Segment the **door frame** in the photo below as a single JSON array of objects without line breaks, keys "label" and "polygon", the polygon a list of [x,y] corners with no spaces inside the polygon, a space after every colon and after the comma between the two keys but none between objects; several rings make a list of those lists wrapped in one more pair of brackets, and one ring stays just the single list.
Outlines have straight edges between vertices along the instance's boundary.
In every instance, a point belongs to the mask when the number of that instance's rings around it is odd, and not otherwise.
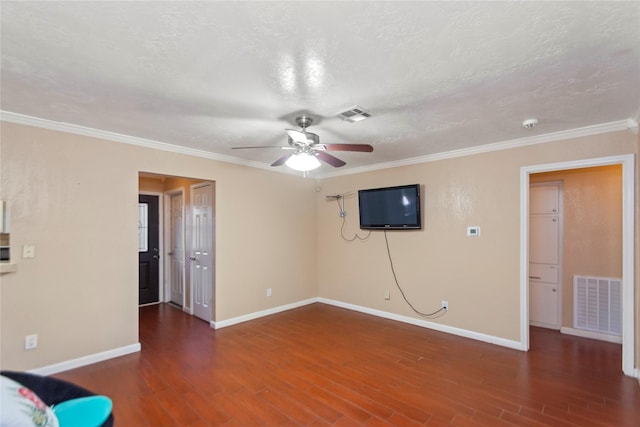
[{"label": "door frame", "polygon": [[634,322],[635,308],[634,285],[634,266],[635,254],[634,250],[635,230],[634,216],[635,210],[635,201],[634,197],[635,185],[635,154],[630,154],[545,164],[520,167],[520,327],[521,349],[525,351],[529,350],[529,302],[528,267],[529,255],[528,251],[529,239],[529,175],[535,173],[611,165],[622,165],[622,295],[623,299],[622,328],[622,370],[625,375],[636,377],[640,376],[640,372],[635,366],[635,339]]},{"label": "door frame", "polygon": [[[186,191],[185,187],[179,187],[164,192],[163,195],[164,208],[163,206],[164,218],[166,218],[166,224],[163,219],[163,231],[162,233],[167,242],[170,242],[171,224],[170,225],[171,217],[170,213],[171,205],[170,200],[173,195],[182,194],[182,237],[183,253],[186,257],[186,249],[187,245],[186,238]],[[163,302],[169,302],[171,298],[170,280],[169,282],[170,275],[171,263],[164,261],[162,269],[165,274],[164,276],[168,280],[162,281],[164,294]],[[188,312],[185,299],[187,282],[186,284],[186,260],[185,258],[185,269],[183,269],[182,310]],[[168,250],[165,256],[168,257]]]},{"label": "door frame", "polygon": [[164,301],[164,285],[163,287],[164,279],[164,241],[163,237],[164,233],[164,218],[163,211],[164,213],[163,195],[161,192],[143,191],[138,191],[138,195],[143,195],[158,196],[158,205],[159,245],[158,249],[160,254],[158,278],[159,298],[157,303],[145,304],[148,305],[157,304]]}]

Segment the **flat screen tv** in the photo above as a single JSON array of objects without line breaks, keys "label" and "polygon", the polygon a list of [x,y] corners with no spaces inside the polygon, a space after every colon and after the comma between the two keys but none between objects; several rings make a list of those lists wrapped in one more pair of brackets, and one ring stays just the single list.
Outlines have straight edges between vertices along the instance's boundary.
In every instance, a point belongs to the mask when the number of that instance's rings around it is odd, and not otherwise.
[{"label": "flat screen tv", "polygon": [[358,190],[360,229],[366,229],[404,230],[415,229],[421,229],[420,188],[420,184]]}]

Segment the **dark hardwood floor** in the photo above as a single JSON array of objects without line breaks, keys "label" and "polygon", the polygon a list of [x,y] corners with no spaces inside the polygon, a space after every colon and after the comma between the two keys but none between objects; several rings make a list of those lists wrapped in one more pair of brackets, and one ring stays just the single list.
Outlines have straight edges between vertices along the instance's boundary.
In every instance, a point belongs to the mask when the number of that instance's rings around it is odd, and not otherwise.
[{"label": "dark hardwood floor", "polygon": [[543,329],[532,328],[530,352],[525,353],[321,304],[308,306],[215,331],[203,322],[167,305],[140,308],[140,330],[141,352],[54,375],[113,398],[116,426],[291,426],[295,425],[378,426],[640,426],[640,387],[637,381],[621,374],[621,346],[564,335]]}]

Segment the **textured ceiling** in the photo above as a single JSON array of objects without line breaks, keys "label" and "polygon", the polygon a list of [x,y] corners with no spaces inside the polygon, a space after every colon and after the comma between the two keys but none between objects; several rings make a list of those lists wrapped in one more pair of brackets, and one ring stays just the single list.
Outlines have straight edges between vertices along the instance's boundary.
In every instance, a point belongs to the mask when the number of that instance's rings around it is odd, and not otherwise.
[{"label": "textured ceiling", "polygon": [[[310,130],[318,134],[322,143],[366,143],[374,146],[374,153],[336,153],[348,163],[344,170],[631,118],[637,120],[640,110],[640,2],[161,2],[1,2],[1,107],[4,111],[182,146],[269,165],[282,154],[276,149],[230,150],[236,146],[286,144],[285,128],[295,128],[294,118],[303,111],[316,119]],[[374,117],[356,124],[333,117],[338,111],[357,104],[369,110]],[[535,129],[525,130],[521,121],[533,117],[541,122]],[[331,173],[332,167],[324,164],[317,173]]]}]

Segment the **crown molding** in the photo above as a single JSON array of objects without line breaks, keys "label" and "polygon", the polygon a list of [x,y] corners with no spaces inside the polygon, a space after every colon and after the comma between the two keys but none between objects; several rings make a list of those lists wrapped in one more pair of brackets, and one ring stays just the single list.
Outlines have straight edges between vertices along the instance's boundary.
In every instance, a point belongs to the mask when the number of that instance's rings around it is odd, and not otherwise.
[{"label": "crown molding", "polygon": [[[629,130],[638,135],[638,122],[633,119],[629,119],[572,129],[478,146],[394,161],[359,167],[312,176],[308,178],[320,179],[361,173],[461,157],[545,143],[618,131]],[[148,148],[193,156],[288,174],[293,173],[283,168],[275,169],[262,163],[253,161],[248,161],[234,157],[157,141],[61,122],[54,121],[0,110],[0,121],[8,122],[96,138]]]},{"label": "crown molding", "polygon": [[132,145],[159,150],[209,159],[251,167],[274,171],[271,167],[260,162],[248,161],[230,156],[222,155],[207,151],[190,148],[162,142],[93,128],[86,127],[68,123],[54,121],[1,110],[0,111],[0,121],[2,121],[79,135]]},{"label": "crown molding", "polygon": [[563,140],[612,132],[629,130],[637,134],[638,130],[638,122],[632,119],[628,119],[607,123],[594,125],[568,130],[555,132],[539,135],[483,145],[422,156],[396,161],[388,162],[324,174],[316,178],[320,179],[341,176],[391,168],[406,166],[442,160],[468,156],[526,146],[541,144]]}]

